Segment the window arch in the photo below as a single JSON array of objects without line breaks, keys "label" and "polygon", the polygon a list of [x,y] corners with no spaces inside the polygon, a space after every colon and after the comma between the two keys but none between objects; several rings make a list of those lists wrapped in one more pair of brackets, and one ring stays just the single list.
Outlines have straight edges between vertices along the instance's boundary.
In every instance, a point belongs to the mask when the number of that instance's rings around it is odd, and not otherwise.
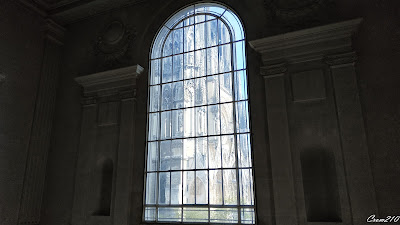
[{"label": "window arch", "polygon": [[253,175],[251,155],[245,51],[245,40],[243,27],[238,17],[227,7],[214,3],[201,3],[189,6],[176,13],[162,26],[153,43],[150,59],[147,152],[145,178],[144,211],[144,221],[153,222],[191,222],[255,224]]}]

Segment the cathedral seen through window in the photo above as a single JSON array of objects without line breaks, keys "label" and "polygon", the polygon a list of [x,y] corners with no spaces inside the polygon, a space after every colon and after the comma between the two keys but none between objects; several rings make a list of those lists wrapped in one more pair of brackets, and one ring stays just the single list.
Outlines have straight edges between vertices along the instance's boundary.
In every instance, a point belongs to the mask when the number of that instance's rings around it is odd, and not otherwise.
[{"label": "cathedral seen through window", "polygon": [[231,10],[224,6],[212,3],[203,3],[189,6],[174,14],[161,28],[153,44],[150,65],[147,148],[146,170],[145,175],[144,222],[190,222],[255,224],[255,212],[252,158],[250,138],[244,31],[240,20]]}]

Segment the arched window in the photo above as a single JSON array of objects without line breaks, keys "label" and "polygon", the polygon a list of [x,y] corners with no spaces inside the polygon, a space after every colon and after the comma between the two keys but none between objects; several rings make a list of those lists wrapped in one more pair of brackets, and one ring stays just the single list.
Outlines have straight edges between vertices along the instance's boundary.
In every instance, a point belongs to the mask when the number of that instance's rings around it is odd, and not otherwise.
[{"label": "arched window", "polygon": [[254,194],[249,122],[244,30],[238,17],[227,7],[213,3],[201,3],[184,8],[170,18],[161,28],[153,44],[150,62],[147,150],[147,160],[145,176],[144,221],[153,222],[191,222],[255,224]]}]

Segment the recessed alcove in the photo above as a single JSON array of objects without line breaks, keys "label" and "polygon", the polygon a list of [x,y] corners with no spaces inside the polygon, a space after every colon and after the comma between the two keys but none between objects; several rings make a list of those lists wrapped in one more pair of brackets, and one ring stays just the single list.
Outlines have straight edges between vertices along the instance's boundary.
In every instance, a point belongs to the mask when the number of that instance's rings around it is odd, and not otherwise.
[{"label": "recessed alcove", "polygon": [[95,201],[95,208],[92,215],[97,216],[110,216],[111,208],[112,191],[113,183],[113,162],[110,158],[100,160],[97,164],[96,172],[97,180],[95,189],[97,190],[97,195]]},{"label": "recessed alcove", "polygon": [[301,164],[304,193],[306,213],[308,222],[341,222],[341,210],[337,179],[336,168],[334,155],[326,149],[306,149],[301,154]]}]

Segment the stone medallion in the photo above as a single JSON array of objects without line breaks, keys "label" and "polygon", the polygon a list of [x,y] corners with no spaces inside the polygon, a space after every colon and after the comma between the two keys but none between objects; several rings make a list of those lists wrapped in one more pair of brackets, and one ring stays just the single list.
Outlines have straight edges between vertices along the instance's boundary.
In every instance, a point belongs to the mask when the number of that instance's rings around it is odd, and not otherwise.
[{"label": "stone medallion", "polygon": [[122,22],[118,20],[115,20],[105,26],[99,33],[96,40],[95,45],[95,55],[102,57],[106,64],[113,64],[125,55],[136,35],[136,30],[132,26],[126,25]]}]

